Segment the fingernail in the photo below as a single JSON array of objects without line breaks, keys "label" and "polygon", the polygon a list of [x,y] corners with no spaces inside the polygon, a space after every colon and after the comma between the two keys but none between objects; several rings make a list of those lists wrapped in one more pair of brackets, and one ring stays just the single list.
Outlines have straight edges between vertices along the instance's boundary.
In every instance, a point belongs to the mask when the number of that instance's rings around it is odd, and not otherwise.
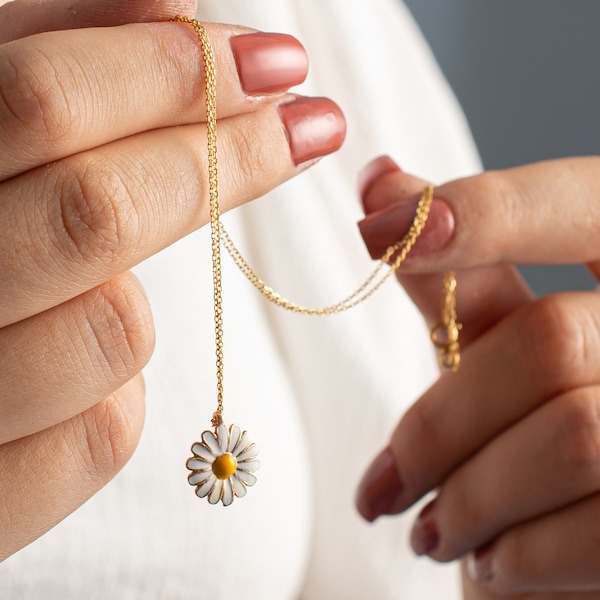
[{"label": "fingernail", "polygon": [[402,494],[403,486],[399,476],[394,457],[389,445],[373,461],[359,485],[356,497],[356,505],[359,512],[367,521],[372,522],[380,516],[386,514],[393,514]]},{"label": "fingernail", "polygon": [[257,95],[284,91],[303,82],[306,77],[308,66],[308,60],[306,52],[301,43],[292,36],[281,34],[259,32],[231,37],[230,43],[234,56],[242,89],[248,94]]},{"label": "fingernail", "polygon": [[[367,216],[358,225],[363,239],[372,258],[376,259],[381,257],[388,247],[399,241],[408,231],[414,219],[418,200],[412,202],[393,205],[385,209]],[[434,199],[431,206],[428,219],[424,228],[409,256],[413,256],[441,250],[447,244],[454,234],[455,220],[449,206],[442,200]]]},{"label": "fingernail", "polygon": [[377,158],[369,163],[359,172],[357,184],[360,197],[362,199],[368,190],[375,181],[386,174],[394,172],[401,172],[400,168],[389,156],[385,155]]},{"label": "fingernail", "polygon": [[439,535],[435,519],[435,501],[431,501],[421,512],[411,532],[411,545],[415,553],[419,556],[431,553],[439,546]]},{"label": "fingernail", "polygon": [[466,564],[467,572],[470,578],[474,581],[480,583],[488,583],[494,580],[494,576],[492,560],[493,548],[493,544],[489,544],[473,553],[468,556]]},{"label": "fingernail", "polygon": [[326,98],[314,98],[300,97],[292,101],[279,105],[279,112],[286,131],[291,152],[294,163],[298,165],[308,160],[324,156],[333,152],[340,148],[345,137],[346,127],[344,115],[338,106],[332,101]]}]

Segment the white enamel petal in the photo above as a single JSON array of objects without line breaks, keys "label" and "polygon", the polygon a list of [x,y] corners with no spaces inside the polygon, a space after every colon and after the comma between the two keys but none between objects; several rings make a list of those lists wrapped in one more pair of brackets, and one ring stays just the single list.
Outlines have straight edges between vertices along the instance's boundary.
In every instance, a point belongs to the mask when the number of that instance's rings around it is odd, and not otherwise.
[{"label": "white enamel petal", "polygon": [[260,461],[248,461],[244,462],[238,462],[237,467],[239,469],[252,472],[257,471],[260,467]]},{"label": "white enamel petal", "polygon": [[204,445],[199,443],[195,443],[192,447],[193,454],[199,458],[211,463],[214,461],[215,457]]},{"label": "white enamel petal", "polygon": [[234,473],[244,484],[248,486],[252,486],[256,483],[257,479],[254,475],[238,470]]},{"label": "white enamel petal", "polygon": [[236,457],[237,461],[242,461],[250,459],[257,457],[259,453],[259,449],[256,444],[252,444],[248,449],[247,445]]},{"label": "white enamel petal", "polygon": [[219,444],[212,431],[207,430],[202,433],[202,438],[206,445],[210,450],[215,457],[221,456],[222,452]]},{"label": "white enamel petal", "polygon": [[192,473],[188,476],[188,480],[191,485],[195,486],[203,483],[203,482],[214,475],[211,470],[206,472],[202,472]]},{"label": "white enamel petal", "polygon": [[222,454],[223,453],[227,452],[229,434],[226,426],[222,424],[217,427],[217,435]]},{"label": "white enamel petal", "polygon": [[214,486],[209,495],[208,500],[210,504],[217,504],[221,498],[221,493],[223,485],[223,481],[217,480]]},{"label": "white enamel petal", "polygon": [[235,473],[230,479],[234,491],[236,496],[240,498],[244,497],[247,492],[246,488],[241,481],[237,478]]},{"label": "white enamel petal", "polygon": [[223,492],[222,501],[224,506],[228,506],[232,503],[234,499],[234,495],[230,480],[225,480],[223,483]]},{"label": "white enamel petal", "polygon": [[243,433],[238,442],[232,454],[237,457],[240,453],[246,450],[252,443],[252,442],[247,432],[243,432]]},{"label": "white enamel petal", "polygon": [[230,440],[228,445],[227,452],[232,453],[241,435],[241,428],[237,425],[232,425],[230,429]]},{"label": "white enamel petal", "polygon": [[196,491],[196,495],[201,498],[203,498],[208,495],[212,488],[216,479],[212,473],[208,480],[199,487]]},{"label": "white enamel petal", "polygon": [[186,465],[189,470],[203,471],[211,468],[211,463],[207,461],[195,458],[191,458],[187,461]]}]

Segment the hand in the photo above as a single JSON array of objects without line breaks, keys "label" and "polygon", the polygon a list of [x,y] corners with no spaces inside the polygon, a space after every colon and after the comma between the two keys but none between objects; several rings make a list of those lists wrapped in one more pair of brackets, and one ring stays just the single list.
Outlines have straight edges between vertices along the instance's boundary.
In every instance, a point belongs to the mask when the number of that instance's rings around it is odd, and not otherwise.
[{"label": "hand", "polygon": [[[20,0],[0,7],[0,124],[0,474],[0,561],[24,546],[64,518],[111,479],[132,454],[142,428],[144,387],[140,372],[152,352],[154,340],[150,311],[141,286],[127,269],[208,222],[206,137],[202,53],[195,31],[188,25],[173,22],[133,24],[82,30],[76,28],[134,21],[164,20],[177,13],[193,13],[191,2],[168,0],[127,2],[82,0],[73,12],[67,0],[48,0],[43,3]],[[305,79],[307,57],[300,43],[288,36],[256,33],[245,28],[212,24],[206,26],[217,60],[221,207],[224,211],[261,195],[341,145],[345,128],[342,113],[330,100],[286,96],[287,89]],[[45,29],[64,29],[33,36]]]},{"label": "hand", "polygon": [[[398,277],[430,323],[438,321],[442,270],[457,269],[459,319],[462,323],[462,365],[457,374],[446,373],[412,406],[399,423],[388,446],[374,462],[361,484],[357,501],[362,515],[370,521],[381,515],[400,513],[429,492],[436,491],[435,499],[424,508],[412,531],[413,550],[442,562],[467,557],[466,598],[487,598],[516,594],[521,598],[589,598],[600,592],[600,357],[600,295],[596,292],[558,294],[535,300],[512,263],[585,263],[600,278],[600,174],[600,158],[583,158],[554,161],[458,180],[436,188],[430,220]],[[402,172],[385,157],[370,165],[363,181],[363,201],[368,217],[359,225],[370,252],[376,256],[406,232],[424,182]]]}]

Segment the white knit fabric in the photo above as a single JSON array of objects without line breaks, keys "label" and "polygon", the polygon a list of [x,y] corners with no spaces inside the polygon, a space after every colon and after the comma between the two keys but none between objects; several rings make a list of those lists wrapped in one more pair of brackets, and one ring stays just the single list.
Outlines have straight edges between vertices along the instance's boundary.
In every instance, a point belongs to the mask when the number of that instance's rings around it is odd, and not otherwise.
[{"label": "white knit fabric", "polygon": [[[52,531],[0,565],[0,598],[30,600],[110,599],[313,600],[459,598],[456,570],[413,557],[407,544],[411,517],[383,518],[373,525],[364,524],[353,507],[354,490],[361,474],[402,413],[436,375],[435,361],[420,315],[393,281],[367,303],[345,314],[321,319],[290,314],[267,304],[224,256],[226,400],[225,419],[248,429],[261,448],[259,483],[227,509],[196,498],[185,478],[190,445],[209,424],[215,397],[209,233],[205,230],[183,240],[138,267],[153,307],[157,331],[157,351],[147,370],[147,421],[140,447],[129,465],[110,485]],[[262,199],[223,218],[233,238],[262,276],[281,293],[302,303],[324,305],[347,294],[373,268],[354,224],[361,216],[354,186],[358,169],[377,154],[389,153],[406,169],[434,182],[478,171],[479,163],[461,113],[405,7],[394,0],[201,0],[200,19],[245,24],[264,30],[294,33],[305,45],[311,58],[311,74],[302,92],[329,96],[339,102],[348,120],[348,136],[343,150]]]}]

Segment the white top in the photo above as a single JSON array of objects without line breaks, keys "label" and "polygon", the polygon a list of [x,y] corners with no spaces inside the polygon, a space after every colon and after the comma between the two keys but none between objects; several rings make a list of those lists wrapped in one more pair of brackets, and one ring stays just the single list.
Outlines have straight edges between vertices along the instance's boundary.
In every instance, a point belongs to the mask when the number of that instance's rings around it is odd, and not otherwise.
[{"label": "white top", "polygon": [[[215,398],[209,232],[204,229],[142,264],[136,271],[145,284],[154,312],[157,331],[157,350],[147,370],[147,422],[140,446],[132,461],[114,481],[58,527],[0,565],[0,597],[20,599],[231,599],[384,600],[458,598],[456,567],[440,567],[411,555],[407,538],[414,514],[366,524],[357,514],[352,501],[359,478],[403,411],[436,376],[435,358],[420,315],[393,280],[365,304],[342,315],[320,318],[290,314],[266,303],[224,255],[225,349],[225,419],[248,429],[262,450],[258,484],[226,509],[197,498],[188,483],[185,465],[191,445],[210,424]],[[302,92],[335,98],[346,114],[349,132],[343,150],[264,198],[224,218],[231,235],[258,272],[280,293],[301,303],[325,305],[349,293],[373,268],[354,224],[361,216],[355,189],[356,171],[377,154],[390,153],[404,169],[435,182],[475,172],[480,168],[464,119],[405,7],[394,0],[203,0],[199,19],[246,24],[263,30],[294,33],[305,45],[311,58],[311,75]]]}]

